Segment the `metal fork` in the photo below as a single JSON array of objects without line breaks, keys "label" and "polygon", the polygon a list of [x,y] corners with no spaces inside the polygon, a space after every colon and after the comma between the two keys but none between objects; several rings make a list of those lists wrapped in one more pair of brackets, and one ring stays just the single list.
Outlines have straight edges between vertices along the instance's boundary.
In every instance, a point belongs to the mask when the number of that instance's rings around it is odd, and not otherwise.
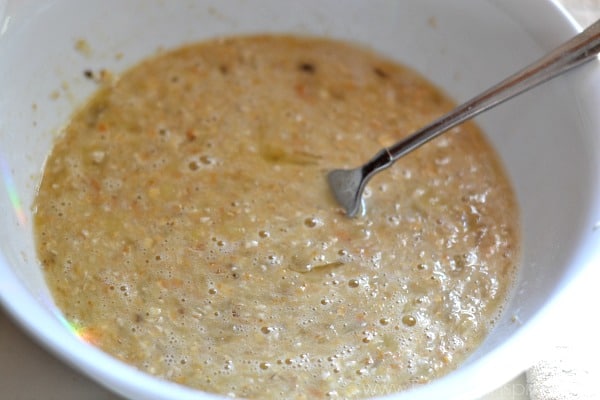
[{"label": "metal fork", "polygon": [[361,208],[362,193],[368,181],[377,173],[391,166],[396,160],[426,143],[459,124],[499,104],[594,58],[600,51],[600,19],[571,39],[551,51],[535,62],[490,88],[402,140],[379,151],[373,158],[363,165],[354,169],[338,169],[330,171],[328,175],[329,185],[336,199],[350,217],[355,216]]}]

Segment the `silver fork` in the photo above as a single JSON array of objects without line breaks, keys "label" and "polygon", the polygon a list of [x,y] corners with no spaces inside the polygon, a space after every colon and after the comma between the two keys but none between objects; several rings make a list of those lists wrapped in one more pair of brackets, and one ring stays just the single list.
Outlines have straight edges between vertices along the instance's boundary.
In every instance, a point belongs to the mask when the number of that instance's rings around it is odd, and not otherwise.
[{"label": "silver fork", "polygon": [[594,58],[600,51],[600,19],[582,32],[553,50],[535,62],[490,88],[402,140],[381,150],[365,164],[355,169],[338,169],[330,171],[328,175],[329,185],[336,199],[350,217],[356,216],[361,207],[362,193],[368,181],[377,173],[389,167],[398,159],[459,124],[499,104]]}]

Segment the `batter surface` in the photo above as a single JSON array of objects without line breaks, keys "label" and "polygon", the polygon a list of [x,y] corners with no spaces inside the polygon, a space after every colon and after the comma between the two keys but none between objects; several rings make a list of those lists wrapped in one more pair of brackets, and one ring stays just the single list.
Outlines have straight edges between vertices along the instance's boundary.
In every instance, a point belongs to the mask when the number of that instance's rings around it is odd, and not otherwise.
[{"label": "batter surface", "polygon": [[519,224],[514,195],[494,152],[474,125],[468,123],[414,152],[371,180],[366,192],[366,215],[348,219],[330,194],[325,177],[330,169],[360,165],[382,147],[402,138],[453,107],[439,91],[417,74],[361,47],[329,40],[278,36],[225,38],[192,45],[148,59],[106,86],[72,118],[49,157],[35,204],[35,225],[39,257],[56,302],[70,322],[87,332],[86,338],[105,351],[149,373],[206,391],[251,398],[362,398],[391,392],[427,382],[454,369],[480,344],[504,305],[519,258]]}]

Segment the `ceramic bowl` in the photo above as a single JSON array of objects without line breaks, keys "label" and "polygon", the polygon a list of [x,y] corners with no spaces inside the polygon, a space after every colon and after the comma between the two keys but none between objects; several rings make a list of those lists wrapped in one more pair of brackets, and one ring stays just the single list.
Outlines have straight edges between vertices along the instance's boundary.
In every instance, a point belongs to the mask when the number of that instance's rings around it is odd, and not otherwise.
[{"label": "ceramic bowl", "polygon": [[[291,2],[277,0],[183,1],[143,0],[0,0],[0,215],[0,304],[29,334],[68,363],[116,393],[133,399],[207,399],[213,397],[142,373],[87,344],[70,328],[54,305],[35,254],[32,230],[32,203],[42,168],[56,134],[96,87],[82,76],[84,70],[105,68],[117,74],[159,50],[210,37],[234,34],[276,32],[329,36],[361,43],[416,69],[460,103],[538,57],[577,32],[577,27],[561,7],[551,1],[491,0],[483,1],[387,0],[307,0]],[[481,396],[523,371],[537,356],[551,329],[564,293],[600,259],[600,93],[600,67],[596,60],[572,73],[541,86],[481,116],[477,120],[500,155],[515,188],[522,217],[523,260],[510,302],[488,338],[458,370],[429,384],[390,396],[395,399],[467,399]]]}]

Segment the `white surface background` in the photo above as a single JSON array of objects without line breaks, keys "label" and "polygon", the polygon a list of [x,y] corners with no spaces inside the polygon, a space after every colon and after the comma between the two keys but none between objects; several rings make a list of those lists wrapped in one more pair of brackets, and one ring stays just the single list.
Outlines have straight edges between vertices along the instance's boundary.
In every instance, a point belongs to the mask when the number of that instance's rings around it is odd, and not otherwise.
[{"label": "white surface background", "polygon": [[[0,310],[0,400],[122,400],[104,389],[64,364],[34,342],[27,336]],[[583,27],[600,18],[600,0],[560,0]],[[480,400],[529,400],[528,389],[524,373],[487,396]],[[565,334],[565,341],[581,344],[594,336],[589,331]],[[593,356],[584,345],[573,347],[574,356],[580,356],[583,364]]]}]

